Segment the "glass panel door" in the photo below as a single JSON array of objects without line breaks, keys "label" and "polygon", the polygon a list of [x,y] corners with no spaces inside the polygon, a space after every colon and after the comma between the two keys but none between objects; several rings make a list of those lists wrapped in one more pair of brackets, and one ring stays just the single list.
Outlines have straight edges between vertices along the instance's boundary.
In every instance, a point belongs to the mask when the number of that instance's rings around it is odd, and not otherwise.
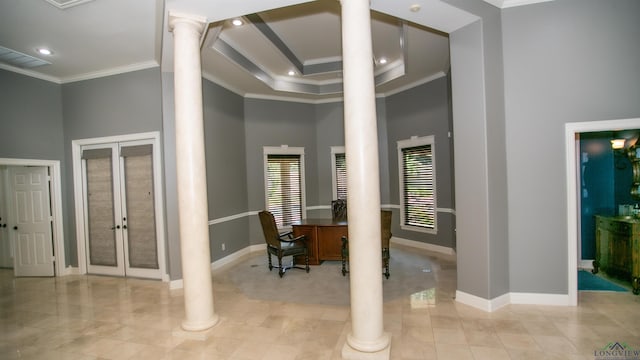
[{"label": "glass panel door", "polygon": [[161,270],[159,264],[158,239],[156,231],[156,219],[154,177],[153,143],[146,140],[85,146],[82,147],[85,205],[86,246],[88,273],[151,278],[161,278]]},{"label": "glass panel door", "polygon": [[121,194],[123,207],[122,211],[123,219],[123,232],[125,244],[126,270],[127,274],[143,277],[155,277],[154,274],[159,272],[155,211],[154,198],[155,200],[153,169],[153,146],[149,144],[143,144],[126,143],[120,145],[120,155],[123,190]]},{"label": "glass panel door", "polygon": [[85,204],[85,220],[87,236],[87,261],[89,273],[124,276],[124,268],[122,260],[122,246],[121,225],[116,221],[120,216],[119,208],[116,203],[115,193],[119,191],[119,183],[113,181],[118,170],[113,161],[114,153],[117,148],[113,145],[102,145],[98,146],[86,146],[82,150]]}]

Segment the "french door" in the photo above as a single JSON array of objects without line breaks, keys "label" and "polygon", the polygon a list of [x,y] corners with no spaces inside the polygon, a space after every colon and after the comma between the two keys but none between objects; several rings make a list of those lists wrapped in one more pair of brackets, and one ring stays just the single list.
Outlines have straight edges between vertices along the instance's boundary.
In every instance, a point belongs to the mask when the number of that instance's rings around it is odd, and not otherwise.
[{"label": "french door", "polygon": [[154,143],[149,140],[140,140],[81,146],[83,194],[84,204],[85,254],[88,273],[119,276],[128,276],[160,279],[162,276],[157,228],[156,193],[154,177]]}]

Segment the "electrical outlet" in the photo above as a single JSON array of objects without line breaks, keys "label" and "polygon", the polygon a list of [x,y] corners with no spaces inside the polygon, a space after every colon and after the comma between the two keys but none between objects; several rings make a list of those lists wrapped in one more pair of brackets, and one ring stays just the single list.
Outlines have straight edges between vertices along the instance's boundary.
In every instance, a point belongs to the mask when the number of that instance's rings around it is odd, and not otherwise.
[{"label": "electrical outlet", "polygon": [[221,246],[222,251],[225,251],[226,248],[225,243],[222,243]]}]

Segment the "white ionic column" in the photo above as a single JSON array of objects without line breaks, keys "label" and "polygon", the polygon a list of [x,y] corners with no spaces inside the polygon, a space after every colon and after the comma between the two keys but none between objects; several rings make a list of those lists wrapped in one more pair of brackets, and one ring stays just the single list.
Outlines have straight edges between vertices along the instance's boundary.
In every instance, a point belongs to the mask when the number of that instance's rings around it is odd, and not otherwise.
[{"label": "white ionic column", "polygon": [[200,54],[200,40],[207,23],[205,18],[186,15],[169,13],[169,28],[174,34],[174,73],[176,152],[179,228],[181,251],[185,317],[182,323],[182,328],[187,331],[203,331],[217,324],[218,317],[214,312],[212,286],[208,217],[203,120],[202,89]]},{"label": "white ionic column", "polygon": [[352,332],[347,335],[347,340],[342,350],[342,357],[346,359],[389,359],[390,351],[390,334],[383,332],[383,310],[381,236],[380,213],[380,192],[377,127],[370,16],[369,0],[341,0],[342,8],[342,31],[344,94],[345,145],[347,166],[348,196],[348,218],[350,285]]}]

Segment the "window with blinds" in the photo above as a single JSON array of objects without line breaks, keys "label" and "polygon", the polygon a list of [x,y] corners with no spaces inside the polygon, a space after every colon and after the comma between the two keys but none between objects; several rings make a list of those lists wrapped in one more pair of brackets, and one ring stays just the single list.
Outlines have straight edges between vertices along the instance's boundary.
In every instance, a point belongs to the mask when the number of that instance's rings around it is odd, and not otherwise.
[{"label": "window with blinds", "polygon": [[267,154],[266,159],[266,192],[267,208],[274,216],[278,226],[288,226],[302,219],[303,203],[303,168],[301,155],[297,154]]},{"label": "window with blinds", "polygon": [[347,199],[347,183],[346,162],[346,158],[345,153],[335,153],[335,159],[334,157],[335,165],[335,179],[336,199]]},{"label": "window with blinds", "polygon": [[413,230],[431,232],[436,230],[436,192],[434,147],[433,136],[417,138],[398,142],[400,174],[401,200],[401,226]]}]

